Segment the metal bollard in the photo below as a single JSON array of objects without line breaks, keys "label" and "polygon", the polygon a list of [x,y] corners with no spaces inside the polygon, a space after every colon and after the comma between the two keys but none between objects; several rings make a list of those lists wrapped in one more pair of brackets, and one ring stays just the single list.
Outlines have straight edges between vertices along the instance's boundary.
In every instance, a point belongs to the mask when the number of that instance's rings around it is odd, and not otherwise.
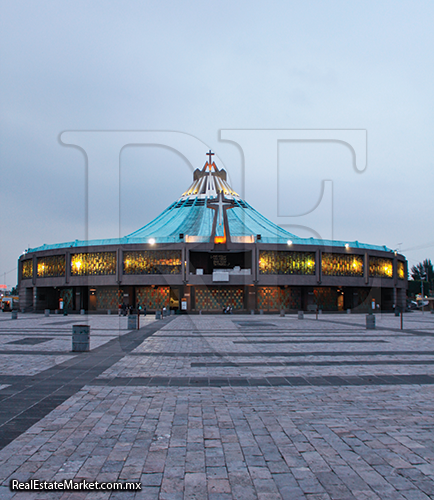
[{"label": "metal bollard", "polygon": [[72,330],[72,352],[88,352],[90,347],[90,325],[73,325]]},{"label": "metal bollard", "polygon": [[375,315],[371,314],[367,314],[366,317],[366,329],[376,329],[376,324]]},{"label": "metal bollard", "polygon": [[138,319],[137,315],[129,315],[128,318],[128,325],[127,329],[129,330],[133,330],[138,329]]}]

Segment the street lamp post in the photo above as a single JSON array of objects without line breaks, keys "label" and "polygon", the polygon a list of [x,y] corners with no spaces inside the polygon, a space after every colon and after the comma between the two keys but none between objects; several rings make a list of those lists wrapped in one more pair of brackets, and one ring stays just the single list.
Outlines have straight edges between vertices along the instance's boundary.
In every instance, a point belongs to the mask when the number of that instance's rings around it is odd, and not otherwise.
[{"label": "street lamp post", "polygon": [[428,280],[428,277],[427,272],[426,274],[422,274],[420,275],[421,279],[421,303],[422,313],[424,313],[424,308],[423,301],[424,297],[423,288],[423,280],[425,276],[426,276]]}]

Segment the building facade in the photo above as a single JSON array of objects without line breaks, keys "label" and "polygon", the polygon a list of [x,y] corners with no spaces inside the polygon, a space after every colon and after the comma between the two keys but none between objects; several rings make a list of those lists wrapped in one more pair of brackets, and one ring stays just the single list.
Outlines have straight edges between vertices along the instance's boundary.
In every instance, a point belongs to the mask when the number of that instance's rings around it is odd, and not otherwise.
[{"label": "building facade", "polygon": [[395,304],[404,308],[407,288],[407,264],[405,257],[385,247],[352,242],[300,238],[286,231],[265,218],[238,195],[228,184],[225,171],[218,169],[209,152],[209,159],[202,169],[194,172],[192,186],[155,219],[137,231],[123,238],[107,240],[77,241],[29,249],[19,259],[18,274],[20,306],[23,310],[58,309],[60,303],[70,311],[84,309],[88,311],[116,311],[122,304],[145,307],[150,312],[164,307],[181,312],[219,312],[228,305],[236,312],[256,310],[265,312],[321,309],[325,311],[351,310],[360,312],[370,310],[374,301],[376,309],[391,310]]}]

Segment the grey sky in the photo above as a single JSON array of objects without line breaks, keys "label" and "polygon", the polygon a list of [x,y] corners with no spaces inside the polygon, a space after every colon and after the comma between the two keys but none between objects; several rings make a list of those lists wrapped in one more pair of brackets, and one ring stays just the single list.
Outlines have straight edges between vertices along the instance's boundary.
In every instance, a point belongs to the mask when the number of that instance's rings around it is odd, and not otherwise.
[{"label": "grey sky", "polygon": [[[0,2],[0,193],[2,208],[0,227],[0,280],[16,285],[16,260],[26,247],[84,238],[85,158],[78,149],[62,146],[57,137],[64,130],[169,130],[190,133],[215,150],[229,174],[234,189],[243,193],[243,167],[261,188],[270,169],[279,170],[278,200],[273,192],[263,192],[268,204],[255,195],[247,201],[279,225],[278,212],[293,215],[309,210],[318,201],[322,179],[333,180],[333,236],[338,239],[401,247],[411,265],[434,254],[434,233],[432,229],[434,96],[433,76],[434,6],[431,2],[222,2],[20,1]],[[120,222],[102,217],[98,231],[103,238],[127,234],[144,225],[181,195],[191,182],[191,167],[180,155],[163,147],[127,147],[121,152]],[[338,143],[284,143],[279,145],[279,166],[263,158],[262,168],[244,165],[241,151],[232,143],[219,140],[220,129],[257,129],[366,129],[368,133],[368,169],[362,174],[355,173],[350,149]],[[101,179],[100,206],[111,204],[112,180],[106,179],[104,161],[93,165]],[[311,229],[321,234],[327,233],[328,218],[318,211]],[[206,155],[193,168],[202,167]]]}]

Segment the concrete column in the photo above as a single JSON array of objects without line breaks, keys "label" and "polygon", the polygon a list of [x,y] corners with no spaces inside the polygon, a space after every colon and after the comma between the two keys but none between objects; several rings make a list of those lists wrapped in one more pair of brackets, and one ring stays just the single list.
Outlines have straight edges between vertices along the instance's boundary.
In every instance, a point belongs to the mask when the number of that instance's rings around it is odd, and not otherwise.
[{"label": "concrete column", "polygon": [[260,255],[259,249],[257,245],[255,245],[253,251],[252,259],[253,258],[254,258],[254,262],[252,266],[253,270],[254,278],[254,282],[258,283],[259,279],[259,253]]},{"label": "concrete column", "polygon": [[406,303],[406,290],[402,288],[397,288],[396,291],[396,305],[401,308],[402,311],[405,311]]},{"label": "concrete column", "polygon": [[257,301],[256,294],[257,296],[256,286],[248,286],[246,287],[247,297],[247,309],[248,311],[252,310],[256,310],[257,306]]},{"label": "concrete column", "polygon": [[71,267],[70,263],[71,261],[70,257],[70,253],[68,250],[65,255],[65,284],[68,284],[70,280],[71,272]]},{"label": "concrete column", "polygon": [[123,250],[119,247],[116,252],[116,282],[120,285],[122,281],[123,273]]},{"label": "concrete column", "polygon": [[35,287],[36,284],[37,270],[37,262],[36,257],[37,256],[33,255],[32,261],[33,266],[33,270],[32,283]]},{"label": "concrete column", "polygon": [[187,281],[186,280],[186,264],[185,266],[186,258],[186,249],[184,245],[181,252],[181,273],[183,282]]},{"label": "concrete column", "polygon": [[398,275],[397,266],[398,260],[396,254],[395,257],[393,259],[393,283],[395,287],[396,287],[398,280]]},{"label": "concrete column", "polygon": [[365,252],[364,257],[364,276],[365,284],[368,284],[369,282],[369,256],[367,252]]},{"label": "concrete column", "polygon": [[317,249],[316,252],[316,275],[317,283],[320,284],[322,280],[322,253],[320,249]]}]

